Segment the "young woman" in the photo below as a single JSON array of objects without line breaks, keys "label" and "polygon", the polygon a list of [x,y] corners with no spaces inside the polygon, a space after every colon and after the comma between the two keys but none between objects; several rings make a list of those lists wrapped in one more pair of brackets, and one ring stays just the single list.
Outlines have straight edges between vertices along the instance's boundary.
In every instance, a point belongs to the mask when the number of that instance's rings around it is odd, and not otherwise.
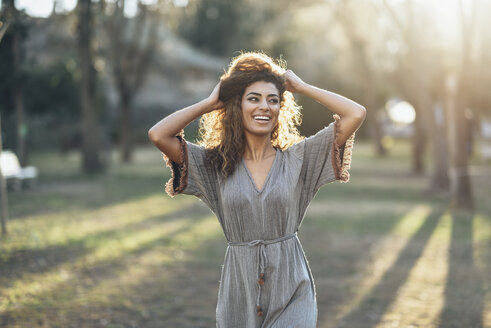
[{"label": "young woman", "polygon": [[[165,189],[172,196],[182,193],[196,196],[208,205],[218,218],[228,243],[221,276],[216,314],[217,327],[315,327],[317,316],[315,288],[310,269],[297,235],[307,207],[321,186],[336,180],[347,182],[355,131],[359,128],[365,117],[365,107],[344,97],[306,83],[289,70],[262,53],[245,53],[233,59],[228,70],[207,99],[177,111],[163,119],[149,130],[149,138],[163,154],[173,174]],[[311,97],[334,112],[334,121],[309,138],[301,138],[296,127],[300,124],[300,109],[295,103],[292,93],[298,93]],[[201,146],[184,140],[182,129],[198,116],[202,116],[200,123]],[[318,119],[328,122],[327,115]]]}]

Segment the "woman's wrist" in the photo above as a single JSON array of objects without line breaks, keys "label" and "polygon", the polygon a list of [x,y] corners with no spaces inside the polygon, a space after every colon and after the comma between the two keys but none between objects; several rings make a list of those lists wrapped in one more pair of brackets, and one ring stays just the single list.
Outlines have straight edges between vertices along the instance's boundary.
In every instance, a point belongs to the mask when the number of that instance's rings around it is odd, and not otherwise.
[{"label": "woman's wrist", "polygon": [[201,115],[205,114],[211,111],[212,111],[213,104],[213,100],[209,99],[211,98],[206,98],[199,102],[200,107],[200,111]]},{"label": "woman's wrist", "polygon": [[309,89],[311,89],[315,86],[309,84],[305,82],[297,89],[299,89],[299,93],[305,95],[308,93]]},{"label": "woman's wrist", "polygon": [[200,104],[202,107],[202,114],[205,114],[224,107],[224,105],[222,101],[214,99],[215,98],[209,97],[201,101]]},{"label": "woman's wrist", "polygon": [[318,88],[312,85],[305,82],[303,84],[299,86],[297,90],[299,94],[301,94],[307,96],[312,97],[312,93],[315,89],[319,89]]}]

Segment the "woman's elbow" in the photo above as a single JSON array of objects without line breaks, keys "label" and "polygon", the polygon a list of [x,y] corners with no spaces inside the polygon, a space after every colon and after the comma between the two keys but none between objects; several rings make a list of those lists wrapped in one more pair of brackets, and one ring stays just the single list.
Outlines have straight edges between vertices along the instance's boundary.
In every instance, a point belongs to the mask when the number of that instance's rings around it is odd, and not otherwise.
[{"label": "woman's elbow", "polygon": [[361,105],[360,104],[357,108],[355,115],[356,119],[360,121],[361,122],[363,122],[366,116],[366,111],[367,111],[365,107]]},{"label": "woman's elbow", "polygon": [[153,127],[148,130],[148,136],[149,140],[153,143],[156,143],[157,139],[158,141],[158,137],[157,133]]}]

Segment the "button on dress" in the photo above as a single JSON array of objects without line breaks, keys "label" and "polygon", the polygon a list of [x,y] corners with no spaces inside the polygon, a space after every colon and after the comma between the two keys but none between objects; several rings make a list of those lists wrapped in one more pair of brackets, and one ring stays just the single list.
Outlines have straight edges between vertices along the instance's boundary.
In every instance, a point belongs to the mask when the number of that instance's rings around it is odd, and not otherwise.
[{"label": "button on dress", "polygon": [[347,182],[349,178],[349,170],[354,133],[341,148],[335,142],[338,115],[334,115],[335,121],[315,134],[283,150],[276,149],[275,159],[262,188],[258,189],[243,159],[228,178],[223,178],[205,159],[205,148],[178,137],[181,143],[183,164],[179,165],[167,159],[167,163],[172,169],[172,177],[167,184],[167,192],[172,196],[183,193],[196,196],[210,208],[218,219],[228,243],[221,274],[216,311],[216,326],[222,328],[242,327],[255,328],[315,327],[317,318],[316,294],[314,280],[301,244],[296,234],[301,224],[307,208],[321,186],[336,180]]}]

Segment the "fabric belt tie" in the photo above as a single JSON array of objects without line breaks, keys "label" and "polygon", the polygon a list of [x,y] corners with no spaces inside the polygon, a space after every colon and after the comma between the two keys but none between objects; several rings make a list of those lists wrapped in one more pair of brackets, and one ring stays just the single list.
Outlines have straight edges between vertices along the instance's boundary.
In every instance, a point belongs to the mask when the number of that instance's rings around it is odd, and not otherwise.
[{"label": "fabric belt tie", "polygon": [[275,239],[271,240],[255,240],[247,242],[228,242],[228,246],[245,246],[254,247],[258,246],[257,250],[258,252],[258,269],[259,273],[258,286],[258,292],[256,304],[257,308],[257,312],[258,316],[262,316],[263,312],[260,303],[261,288],[264,283],[264,276],[265,270],[268,265],[268,261],[266,253],[264,246],[267,245],[282,242],[289,239],[293,238],[297,236],[297,231],[295,233]]}]

